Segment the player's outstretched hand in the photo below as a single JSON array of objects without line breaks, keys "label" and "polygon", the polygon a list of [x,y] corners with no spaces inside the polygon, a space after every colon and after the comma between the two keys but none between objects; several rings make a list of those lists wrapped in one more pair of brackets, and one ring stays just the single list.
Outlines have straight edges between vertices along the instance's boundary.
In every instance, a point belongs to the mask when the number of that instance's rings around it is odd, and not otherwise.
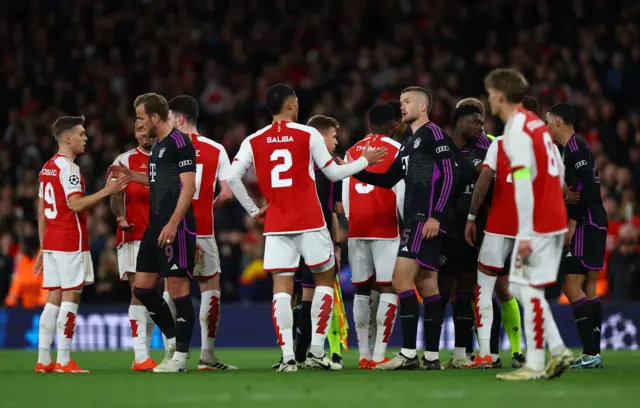
[{"label": "player's outstretched hand", "polygon": [[370,148],[369,142],[364,146],[364,151],[362,156],[366,158],[369,164],[372,165],[381,162],[383,158],[387,155],[387,148],[384,147],[380,148]]},{"label": "player's outstretched hand", "polygon": [[116,178],[114,177],[114,173],[110,172],[107,176],[107,181],[105,187],[106,190],[109,195],[124,191],[127,187],[130,180],[129,176],[121,175]]},{"label": "player's outstretched hand", "polygon": [[171,222],[168,222],[162,230],[159,236],[158,241],[158,246],[162,248],[173,243],[177,232],[177,225],[175,225]]},{"label": "player's outstretched hand", "polygon": [[125,217],[117,217],[117,225],[120,229],[124,231],[128,231],[132,229],[133,228],[135,224],[129,224]]},{"label": "player's outstretched hand", "polygon": [[266,215],[266,213],[270,204],[266,204],[268,205],[263,206],[255,216],[254,218],[259,222],[262,224],[264,224]]},{"label": "player's outstretched hand", "polygon": [[576,204],[579,202],[580,198],[580,193],[578,192],[574,192],[570,186],[567,190],[566,195],[566,203],[569,204]]},{"label": "player's outstretched hand", "polygon": [[131,173],[130,169],[125,166],[122,162],[118,162],[118,164],[117,165],[113,165],[109,167],[108,171],[113,174],[114,177],[118,178],[124,176],[128,177],[129,178],[131,177]]},{"label": "player's outstretched hand", "polygon": [[36,262],[33,269],[33,274],[37,276],[38,275],[42,275],[43,271],[43,253],[44,252],[40,251],[37,257]]},{"label": "player's outstretched hand", "polygon": [[522,259],[522,260],[526,261],[532,253],[532,249],[531,242],[530,240],[520,240],[518,246],[518,254]]},{"label": "player's outstretched hand", "polygon": [[440,223],[439,221],[433,218],[429,218],[427,222],[424,225],[422,229],[422,235],[423,239],[430,239],[438,235],[439,231]]},{"label": "player's outstretched hand", "polygon": [[474,221],[468,220],[467,221],[465,227],[465,239],[468,245],[472,247],[476,246],[475,245],[476,239],[476,225]]},{"label": "player's outstretched hand", "polygon": [[336,162],[340,165],[343,165],[348,163],[339,157],[335,157]]}]

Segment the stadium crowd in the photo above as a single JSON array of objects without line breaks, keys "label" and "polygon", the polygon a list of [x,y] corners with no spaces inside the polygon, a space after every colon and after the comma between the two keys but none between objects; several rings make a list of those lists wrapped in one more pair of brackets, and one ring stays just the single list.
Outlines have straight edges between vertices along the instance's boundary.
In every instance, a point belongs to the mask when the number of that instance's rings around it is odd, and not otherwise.
[{"label": "stadium crowd", "polygon": [[[615,301],[640,300],[640,257],[638,249],[640,210],[637,204],[640,181],[640,31],[635,23],[640,17],[640,4],[632,0],[621,0],[615,9],[604,0],[559,2],[527,0],[454,1],[440,0],[321,1],[313,0],[227,1],[183,0],[105,1],[40,0],[2,2],[0,65],[0,191],[0,302],[12,306],[19,300],[25,306],[40,304],[37,278],[31,276],[31,266],[38,249],[36,222],[39,169],[56,149],[50,123],[61,114],[86,115],[90,152],[78,159],[90,193],[103,186],[106,170],[118,154],[135,146],[133,98],[150,90],[170,97],[189,93],[200,101],[200,132],[223,144],[232,158],[243,139],[269,119],[262,103],[266,89],[275,82],[286,81],[295,87],[300,100],[301,121],[315,114],[331,115],[339,120],[340,153],[366,134],[365,112],[377,101],[397,99],[403,86],[416,84],[431,90],[435,101],[429,118],[451,133],[450,114],[457,101],[470,95],[486,101],[481,79],[493,68],[510,65],[521,69],[533,85],[532,94],[541,101],[543,114],[553,103],[573,103],[581,113],[578,128],[598,155],[603,199],[609,216],[608,265],[602,275],[602,296]],[[216,213],[216,235],[221,249],[223,300],[270,300],[270,283],[261,268],[263,238],[259,227],[235,201]],[[115,220],[106,201],[89,214],[89,231],[97,282],[82,294],[87,303],[128,302],[128,284],[119,282],[115,246]],[[487,118],[486,132],[501,134],[500,122]]]}]

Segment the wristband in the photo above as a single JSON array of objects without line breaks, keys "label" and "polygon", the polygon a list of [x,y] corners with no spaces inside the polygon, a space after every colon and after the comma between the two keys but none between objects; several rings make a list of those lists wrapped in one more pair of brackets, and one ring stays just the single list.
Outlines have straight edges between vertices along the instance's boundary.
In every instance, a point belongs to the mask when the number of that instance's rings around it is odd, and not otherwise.
[{"label": "wristband", "polygon": [[475,221],[476,220],[476,216],[472,214],[468,214],[467,220],[471,221]]}]

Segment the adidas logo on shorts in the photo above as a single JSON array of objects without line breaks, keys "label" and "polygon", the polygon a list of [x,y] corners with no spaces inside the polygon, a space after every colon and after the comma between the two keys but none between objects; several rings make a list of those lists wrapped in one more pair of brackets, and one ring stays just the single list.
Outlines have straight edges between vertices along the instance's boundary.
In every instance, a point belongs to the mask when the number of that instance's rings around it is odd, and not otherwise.
[{"label": "adidas logo on shorts", "polygon": [[572,257],[572,255],[570,251],[568,253],[567,251],[566,257]]},{"label": "adidas logo on shorts", "polygon": [[171,266],[171,270],[175,270],[179,269],[176,264],[173,264],[172,268]]},{"label": "adidas logo on shorts", "polygon": [[401,251],[406,252],[408,252],[408,250],[407,246],[403,246],[401,249]]}]

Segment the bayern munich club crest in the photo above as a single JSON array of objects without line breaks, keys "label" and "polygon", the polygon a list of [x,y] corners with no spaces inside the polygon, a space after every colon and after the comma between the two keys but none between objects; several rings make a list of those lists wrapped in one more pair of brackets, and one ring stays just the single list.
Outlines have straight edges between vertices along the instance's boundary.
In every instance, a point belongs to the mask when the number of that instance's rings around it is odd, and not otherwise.
[{"label": "bayern munich club crest", "polygon": [[75,186],[79,184],[80,183],[80,179],[78,175],[72,175],[69,177],[69,181],[70,185]]},{"label": "bayern munich club crest", "polygon": [[164,147],[160,149],[158,157],[161,158],[162,158],[164,151],[165,153],[166,148]]},{"label": "bayern munich club crest", "polygon": [[415,140],[414,143],[414,149],[418,148],[421,142],[421,139],[419,138]]}]

